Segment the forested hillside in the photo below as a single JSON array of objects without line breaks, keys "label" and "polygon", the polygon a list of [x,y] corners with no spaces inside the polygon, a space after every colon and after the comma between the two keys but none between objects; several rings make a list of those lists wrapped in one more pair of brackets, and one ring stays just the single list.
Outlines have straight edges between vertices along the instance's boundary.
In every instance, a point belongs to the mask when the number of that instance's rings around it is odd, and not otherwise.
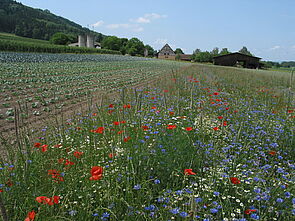
[{"label": "forested hillside", "polygon": [[15,1],[11,0],[0,0],[0,32],[6,32],[15,34],[19,36],[27,37],[31,38],[49,40],[52,35],[57,32],[61,32],[72,35],[76,37],[79,33],[92,32],[96,37],[97,41],[101,41],[105,36],[100,33],[94,32],[82,26],[62,17],[54,15],[48,10],[35,9],[24,5]]}]

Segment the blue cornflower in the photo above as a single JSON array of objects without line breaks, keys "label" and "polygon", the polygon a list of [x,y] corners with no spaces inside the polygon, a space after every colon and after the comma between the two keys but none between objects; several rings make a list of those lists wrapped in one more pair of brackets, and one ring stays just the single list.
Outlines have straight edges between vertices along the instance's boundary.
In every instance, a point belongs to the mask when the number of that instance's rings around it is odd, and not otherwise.
[{"label": "blue cornflower", "polygon": [[181,212],[179,215],[184,218],[188,216],[188,213],[186,212]]},{"label": "blue cornflower", "polygon": [[260,193],[261,191],[261,189],[259,188],[255,188],[254,191],[256,193]]},{"label": "blue cornflower", "polygon": [[155,179],[157,180],[154,180],[155,185],[156,184],[160,184],[160,180],[159,179]]},{"label": "blue cornflower", "polygon": [[169,211],[173,214],[178,214],[179,212],[179,208],[175,208],[173,209],[172,209]]},{"label": "blue cornflower", "polygon": [[291,197],[291,193],[289,192],[285,192],[285,196],[286,198],[290,198]]},{"label": "blue cornflower", "polygon": [[281,198],[277,198],[276,201],[278,203],[282,203],[284,200]]},{"label": "blue cornflower", "polygon": [[218,211],[218,209],[214,208],[209,210],[211,211],[209,212],[213,213],[217,213]]},{"label": "blue cornflower", "polygon": [[102,218],[109,218],[110,216],[110,214],[106,212],[105,211],[102,215]]},{"label": "blue cornflower", "polygon": [[141,188],[141,185],[139,184],[135,184],[137,185],[134,185],[133,189],[138,190],[142,189]]},{"label": "blue cornflower", "polygon": [[202,202],[202,198],[195,198],[195,202],[197,203]]},{"label": "blue cornflower", "polygon": [[258,220],[260,219],[259,215],[255,214],[257,213],[253,213],[249,216],[253,219]]},{"label": "blue cornflower", "polygon": [[95,216],[95,217],[99,215],[98,213],[94,213],[93,216]]},{"label": "blue cornflower", "polygon": [[216,191],[212,193],[216,196],[219,196],[220,194],[220,193]]}]

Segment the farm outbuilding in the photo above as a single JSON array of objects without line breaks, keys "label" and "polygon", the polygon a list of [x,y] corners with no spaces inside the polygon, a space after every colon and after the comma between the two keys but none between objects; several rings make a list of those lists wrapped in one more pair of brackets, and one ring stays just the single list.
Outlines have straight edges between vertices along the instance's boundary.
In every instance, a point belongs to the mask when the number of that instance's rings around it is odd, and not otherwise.
[{"label": "farm outbuilding", "polygon": [[158,53],[158,58],[163,59],[175,60],[175,57],[176,55],[172,49],[167,43]]},{"label": "farm outbuilding", "polygon": [[236,66],[240,65],[244,67],[245,68],[251,68],[253,69],[260,68],[260,60],[261,58],[253,56],[247,55],[237,52],[236,53],[232,53],[225,55],[217,56],[213,58],[213,63],[214,65],[229,66]]}]

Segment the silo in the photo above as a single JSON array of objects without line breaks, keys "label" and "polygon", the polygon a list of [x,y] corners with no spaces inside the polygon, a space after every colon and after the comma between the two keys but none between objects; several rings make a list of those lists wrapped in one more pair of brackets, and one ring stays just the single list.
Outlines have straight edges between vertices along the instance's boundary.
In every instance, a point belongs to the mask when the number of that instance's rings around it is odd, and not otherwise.
[{"label": "silo", "polygon": [[90,48],[94,48],[94,39],[93,35],[88,34],[87,37],[87,47]]},{"label": "silo", "polygon": [[79,35],[78,38],[78,43],[79,47],[86,47],[86,40],[84,35]]}]

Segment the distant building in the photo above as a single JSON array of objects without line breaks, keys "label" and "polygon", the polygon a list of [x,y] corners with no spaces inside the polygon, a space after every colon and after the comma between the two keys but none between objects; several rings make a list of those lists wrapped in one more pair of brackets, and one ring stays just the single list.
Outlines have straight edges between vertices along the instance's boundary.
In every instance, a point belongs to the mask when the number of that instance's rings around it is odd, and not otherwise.
[{"label": "distant building", "polygon": [[175,57],[176,55],[172,49],[167,43],[158,53],[158,58],[160,59],[164,59],[175,60]]},{"label": "distant building", "polygon": [[70,44],[67,46],[82,47],[92,48],[96,48],[100,49],[101,48],[101,44],[99,42],[95,42],[94,40],[94,36],[90,35],[85,35],[87,36],[81,35],[79,35],[78,38],[78,42]]},{"label": "distant building", "polygon": [[175,54],[175,53],[172,49],[167,43],[157,54],[157,56],[159,59],[176,60],[190,61],[192,60],[191,57],[193,55],[187,54]]},{"label": "distant building", "polygon": [[193,59],[191,57],[193,56],[190,54],[180,54],[175,56],[178,56],[179,60],[186,61],[190,61]]},{"label": "distant building", "polygon": [[238,52],[234,53],[230,53],[230,54],[213,57],[213,63],[214,65],[229,66],[239,66],[239,65],[245,68],[250,68],[254,69],[259,68],[261,67],[260,60],[261,58],[253,56],[246,55]]}]

